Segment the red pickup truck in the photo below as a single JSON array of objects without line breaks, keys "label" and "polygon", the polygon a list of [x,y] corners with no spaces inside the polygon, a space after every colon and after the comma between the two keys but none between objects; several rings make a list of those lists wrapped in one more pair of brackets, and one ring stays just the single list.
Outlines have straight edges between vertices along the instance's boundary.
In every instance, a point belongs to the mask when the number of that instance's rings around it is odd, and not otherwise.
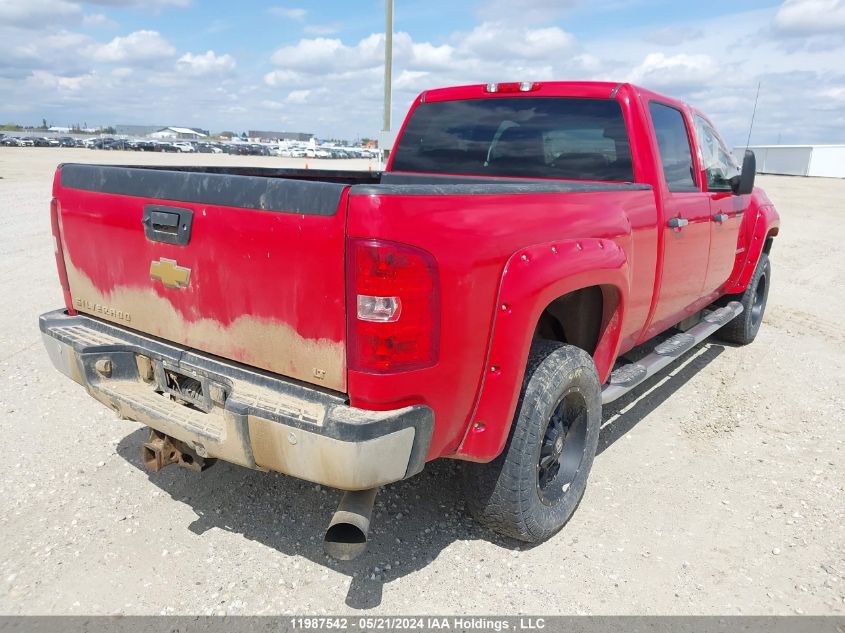
[{"label": "red pickup truck", "polygon": [[[142,458],[153,471],[173,462],[200,471],[218,458],[257,470],[276,471],[347,491],[325,537],[327,551],[348,559],[363,551],[377,487],[418,474],[427,462],[442,457],[463,460],[468,506],[483,523],[504,534],[537,543],[563,527],[584,493],[599,435],[602,405],[623,395],[715,331],[725,340],[742,345],[756,338],[770,285],[769,253],[780,222],[772,203],[754,184],[754,156],[747,151],[741,170],[706,116],[684,103],[632,85],[590,82],[520,82],[426,90],[413,102],[384,173],[217,167],[139,167],[63,164],[56,171],[51,209],[56,258],[66,306],[39,318],[44,340],[54,365],[119,415],[151,427]],[[639,360],[625,358],[637,346]]]}]

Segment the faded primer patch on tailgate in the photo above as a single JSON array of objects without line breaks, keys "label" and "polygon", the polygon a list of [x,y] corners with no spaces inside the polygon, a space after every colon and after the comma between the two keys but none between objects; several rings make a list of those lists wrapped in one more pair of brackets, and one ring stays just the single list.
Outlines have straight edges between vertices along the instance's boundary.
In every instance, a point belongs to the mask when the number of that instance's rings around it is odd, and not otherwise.
[{"label": "faded primer patch on tailgate", "polygon": [[249,365],[338,391],[345,391],[346,381],[343,343],[324,339],[310,339],[302,337],[286,323],[242,315],[226,325],[211,319],[186,320],[166,298],[159,296],[154,289],[142,289],[119,286],[106,293],[101,292],[83,272],[74,267],[69,258],[65,257],[68,279],[75,307],[78,311],[171,341]]}]

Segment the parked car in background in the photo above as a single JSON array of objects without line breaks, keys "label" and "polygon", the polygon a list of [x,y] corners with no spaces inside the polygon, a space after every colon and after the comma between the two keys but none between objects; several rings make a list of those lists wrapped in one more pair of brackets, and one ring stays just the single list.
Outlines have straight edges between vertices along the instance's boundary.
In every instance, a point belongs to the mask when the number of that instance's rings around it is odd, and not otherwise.
[{"label": "parked car in background", "polygon": [[213,143],[205,142],[201,142],[196,144],[195,148],[198,153],[211,153],[216,154],[221,153],[224,151],[219,147]]},{"label": "parked car in background", "polygon": [[174,153],[178,151],[176,147],[172,143],[164,141],[155,141],[155,151],[163,152],[167,152]]},{"label": "parked car in background", "polygon": [[255,156],[259,155],[270,156],[270,149],[268,146],[256,143],[240,143],[231,145],[230,153],[238,155],[251,155]]},{"label": "parked car in background", "polygon": [[176,150],[181,153],[192,153],[196,152],[196,148],[192,144],[188,142],[174,142],[173,146]]}]

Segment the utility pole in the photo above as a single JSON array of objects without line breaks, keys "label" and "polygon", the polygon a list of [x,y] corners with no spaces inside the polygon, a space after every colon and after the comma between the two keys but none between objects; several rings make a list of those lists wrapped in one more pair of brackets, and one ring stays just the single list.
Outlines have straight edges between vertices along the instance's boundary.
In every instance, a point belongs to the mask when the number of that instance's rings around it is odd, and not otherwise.
[{"label": "utility pole", "polygon": [[389,149],[387,146],[389,142],[391,126],[392,66],[392,45],[393,23],[393,0],[386,0],[385,50],[384,75],[384,101],[383,128],[379,145],[381,160],[386,161]]}]

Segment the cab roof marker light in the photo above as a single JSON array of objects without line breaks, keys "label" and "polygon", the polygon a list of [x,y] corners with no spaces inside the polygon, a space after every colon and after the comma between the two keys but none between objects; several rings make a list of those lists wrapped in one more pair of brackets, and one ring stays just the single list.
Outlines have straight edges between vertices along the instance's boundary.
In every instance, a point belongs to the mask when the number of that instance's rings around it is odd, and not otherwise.
[{"label": "cab roof marker light", "polygon": [[485,91],[489,93],[505,93],[530,92],[538,90],[541,84],[537,82],[522,81],[524,82],[514,82],[488,83],[485,87]]}]

